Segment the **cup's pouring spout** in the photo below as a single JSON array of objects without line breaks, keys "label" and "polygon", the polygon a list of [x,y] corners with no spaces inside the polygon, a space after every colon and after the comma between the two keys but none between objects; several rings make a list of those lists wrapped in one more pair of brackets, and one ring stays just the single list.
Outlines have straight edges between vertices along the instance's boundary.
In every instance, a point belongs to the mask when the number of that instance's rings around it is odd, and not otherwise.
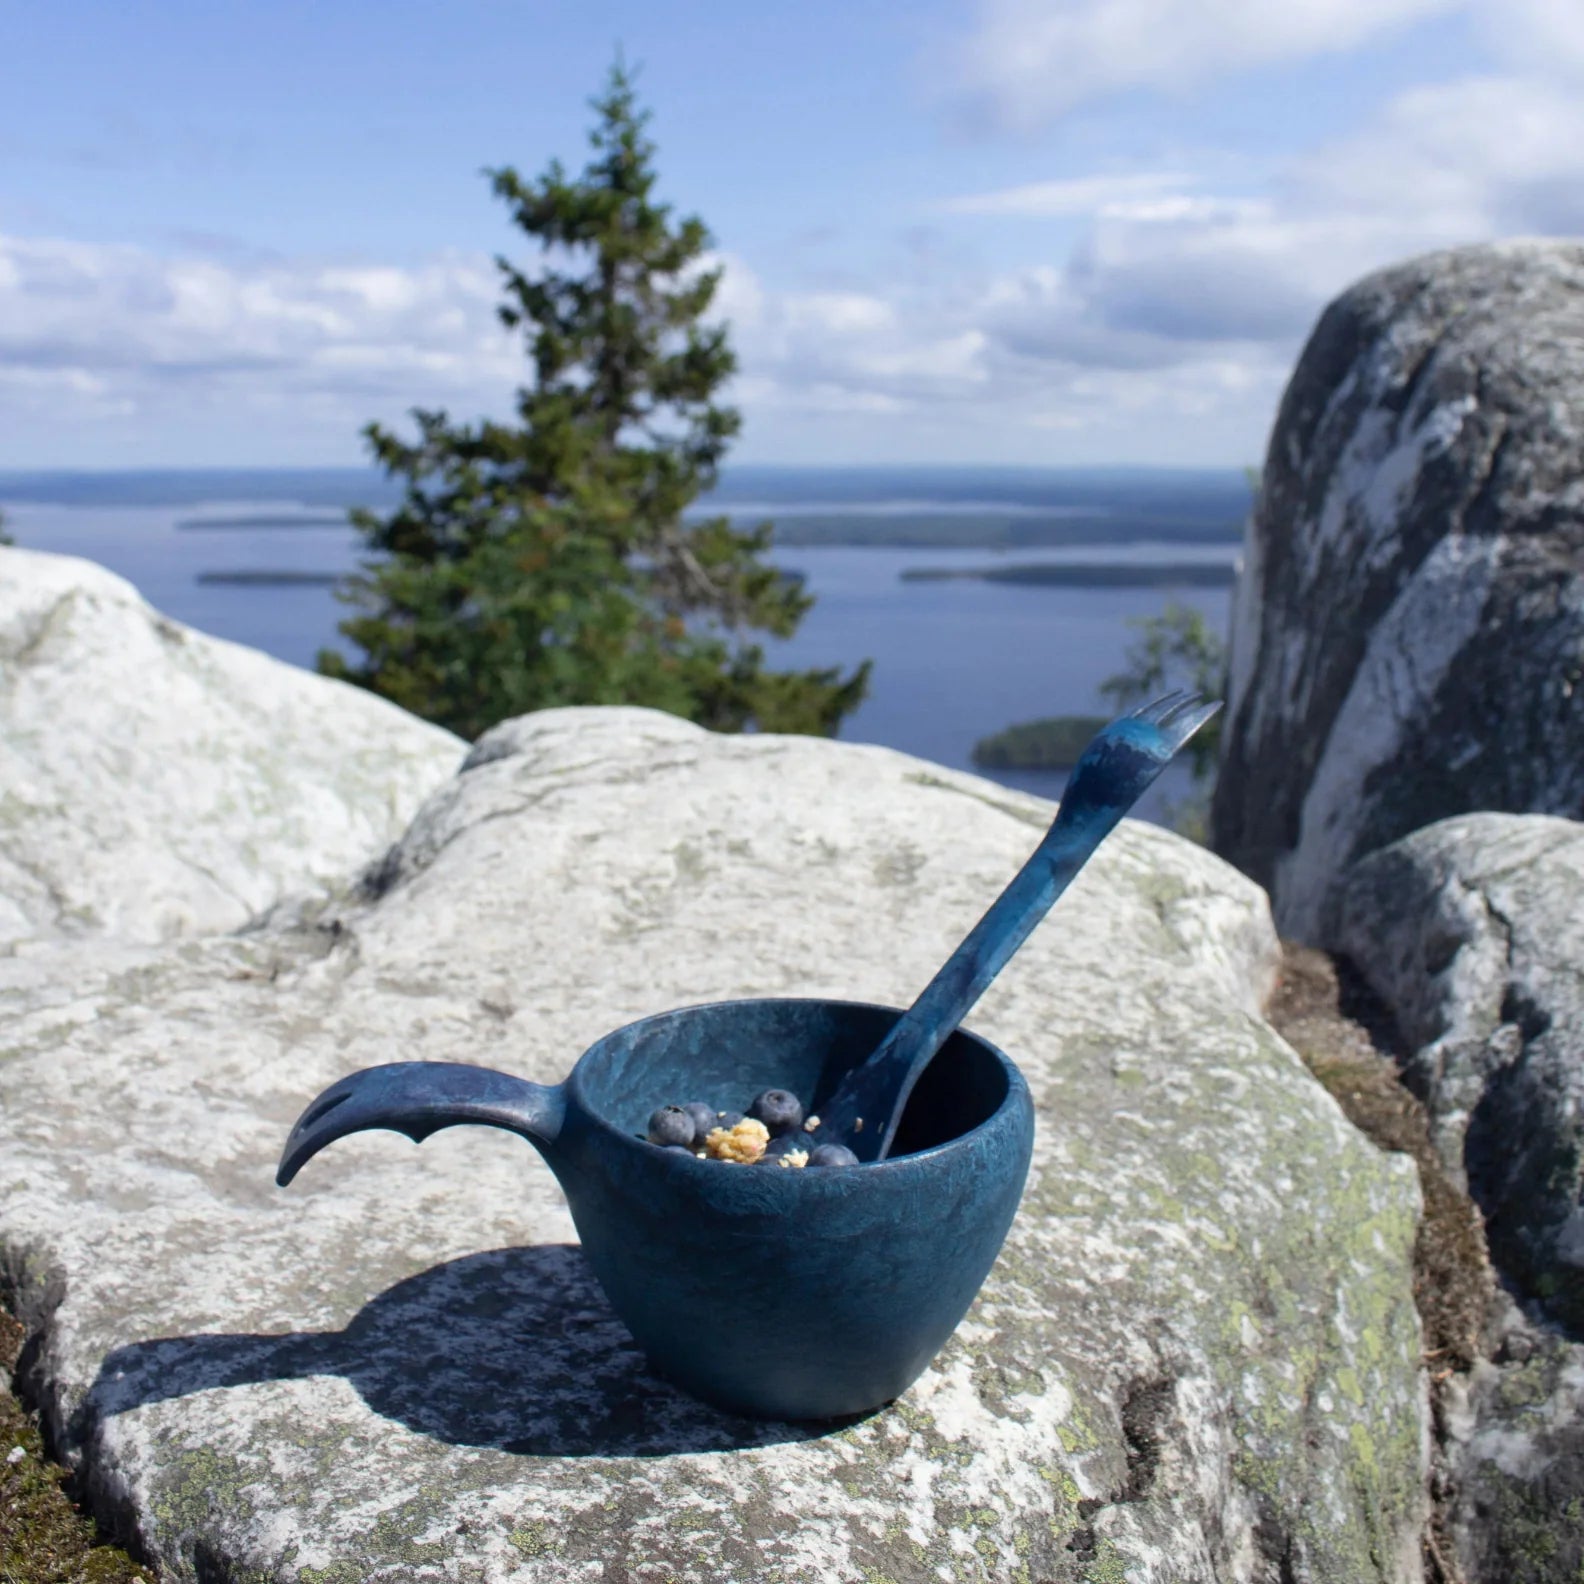
[{"label": "cup's pouring spout", "polygon": [[328,1144],[357,1131],[385,1128],[403,1133],[417,1143],[444,1127],[465,1124],[494,1126],[518,1133],[537,1146],[554,1171],[557,1164],[554,1146],[566,1119],[567,1101],[563,1086],[545,1086],[494,1070],[461,1063],[433,1062],[398,1062],[359,1070],[328,1087],[305,1109],[287,1139],[276,1175],[277,1185],[286,1186],[309,1159]]}]

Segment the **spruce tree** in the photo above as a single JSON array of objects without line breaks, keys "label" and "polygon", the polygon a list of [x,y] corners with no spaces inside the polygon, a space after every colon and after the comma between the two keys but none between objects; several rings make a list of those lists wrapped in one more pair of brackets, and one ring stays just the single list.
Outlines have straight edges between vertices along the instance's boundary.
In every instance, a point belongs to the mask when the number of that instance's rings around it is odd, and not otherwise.
[{"label": "spruce tree", "polygon": [[711,238],[697,217],[677,221],[651,197],[656,177],[630,74],[618,62],[594,107],[593,160],[575,180],[555,160],[535,183],[508,167],[484,172],[542,256],[531,271],[497,257],[505,288],[500,320],[523,333],[533,378],[516,393],[516,423],[455,424],[444,411],[414,410],[418,439],[409,444],[374,423],[362,431],[376,461],[405,487],[402,503],[387,516],[360,509],[351,515],[373,556],[341,597],[360,611],[338,629],[365,653],[354,665],[335,650],[320,651],[319,670],[370,689],[470,739],[508,716],[551,705],[623,703],[661,707],[712,729],[832,733],[867,692],[869,661],[843,677],[838,669],[775,673],[745,629],[790,637],[813,599],[759,557],[770,546],[771,526],[739,529],[726,517],[687,521],[683,512],[713,483],[740,416],[713,399],[736,366],[725,328],[703,325],[722,272],[700,267]]}]

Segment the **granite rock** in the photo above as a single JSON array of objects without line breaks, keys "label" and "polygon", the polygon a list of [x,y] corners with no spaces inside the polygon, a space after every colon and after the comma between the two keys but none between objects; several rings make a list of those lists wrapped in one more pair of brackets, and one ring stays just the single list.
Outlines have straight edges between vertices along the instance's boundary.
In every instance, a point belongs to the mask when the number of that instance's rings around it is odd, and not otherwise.
[{"label": "granite rock", "polygon": [[1495,1322],[1492,1357],[1478,1361],[1468,1376],[1454,1381],[1454,1402],[1442,1406],[1453,1489],[1446,1525],[1466,1584],[1574,1584],[1584,1573],[1584,1347],[1510,1304]]},{"label": "granite rock", "polygon": [[1314,945],[1325,935],[1329,889],[1355,859],[1439,819],[1477,810],[1584,815],[1584,390],[1584,244],[1518,240],[1432,254],[1366,277],[1325,310],[1292,375],[1274,426],[1233,607],[1229,699],[1211,821],[1213,847],[1267,888],[1282,935]]},{"label": "granite rock", "polygon": [[339,882],[399,837],[424,797],[455,771],[467,744],[376,697],[171,621],[150,608],[128,582],[86,560],[0,547],[0,943],[108,934],[139,942],[232,929],[289,893]]},{"label": "granite rock", "polygon": [[1220,860],[1165,831],[1125,821],[969,1019],[1027,1073],[1040,1117],[1029,1187],[1005,1249],[967,1320],[924,1376],[893,1405],[849,1426],[748,1423],[699,1406],[652,1376],[587,1272],[555,1181],[523,1142],[487,1129],[447,1129],[416,1149],[394,1133],[356,1135],[314,1160],[287,1192],[271,1180],[284,1135],[308,1098],[348,1069],[398,1058],[468,1059],[555,1081],[596,1036],[676,1004],[789,993],[906,1004],[1040,838],[1050,805],[883,749],[769,735],[721,737],[649,710],[568,708],[512,720],[486,735],[359,887],[281,905],[240,933],[164,943],[86,941],[0,961],[0,1240],[31,1335],[26,1383],[96,1504],[177,1581],[854,1581],[1418,1581],[1428,1431],[1411,1263],[1419,1194],[1413,1165],[1365,1142],[1260,1016],[1279,951],[1263,893]]},{"label": "granite rock", "polygon": [[1341,884],[1332,948],[1349,956],[1391,1010],[1410,1053],[1404,1062],[1406,1081],[1425,1101],[1438,1154],[1484,1212],[1492,1260],[1520,1289],[1576,1331],[1584,1333],[1584,916],[1584,824],[1552,817],[1486,813],[1440,821],[1359,861]]},{"label": "granite rock", "polygon": [[1577,903],[1584,890],[1584,824],[1547,816],[1483,813],[1441,820],[1358,861],[1340,883],[1330,945],[1350,958],[1391,1013],[1403,1042],[1405,1079],[1425,1102],[1437,1152],[1483,1210],[1490,1253],[1506,1285],[1489,1329],[1485,1353],[1468,1376],[1448,1381],[1439,1416],[1450,1486],[1446,1525],[1468,1584],[1573,1584],[1584,1565],[1584,1183],[1584,924]]}]

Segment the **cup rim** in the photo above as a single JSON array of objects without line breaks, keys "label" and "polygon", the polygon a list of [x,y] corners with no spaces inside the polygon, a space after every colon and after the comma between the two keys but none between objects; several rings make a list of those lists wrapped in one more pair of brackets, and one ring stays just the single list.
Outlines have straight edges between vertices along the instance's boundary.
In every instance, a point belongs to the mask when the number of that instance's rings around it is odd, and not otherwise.
[{"label": "cup rim", "polygon": [[[615,1035],[661,1019],[748,1003],[763,1005],[814,1005],[902,1014],[905,1008],[833,997],[803,996],[750,996],[687,1004],[637,1018],[606,1032],[582,1053],[565,1081],[580,1110],[602,1133],[635,1150],[642,1149],[646,1159],[657,1159],[666,1168],[692,1169],[729,1163],[700,1160],[689,1152],[655,1146],[617,1126],[602,1113],[585,1102],[578,1079],[585,1060]],[[989,1038],[960,1024],[952,1034],[963,1034],[985,1048],[999,1061],[1007,1079],[1007,1091],[993,1112],[976,1126],[926,1149],[861,1164],[866,1171],[905,1169],[916,1163],[926,1163],[960,1147],[998,1125],[1004,1125],[1004,1117],[1022,1093],[1033,1106],[1026,1079],[1014,1061]],[[785,1175],[805,1179],[806,1171],[794,1171]],[[778,1180],[783,1175],[780,1171],[767,1174]],[[680,1168],[685,1158],[689,1168]]]}]

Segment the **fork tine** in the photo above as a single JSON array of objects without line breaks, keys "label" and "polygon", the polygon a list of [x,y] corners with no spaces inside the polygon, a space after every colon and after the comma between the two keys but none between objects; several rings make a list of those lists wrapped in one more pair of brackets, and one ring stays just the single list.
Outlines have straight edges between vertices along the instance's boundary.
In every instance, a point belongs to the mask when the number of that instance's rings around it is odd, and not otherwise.
[{"label": "fork tine", "polygon": [[1170,709],[1157,718],[1157,724],[1164,729],[1170,726],[1191,710],[1202,703],[1204,697],[1196,691],[1185,691],[1182,697],[1172,705]]},{"label": "fork tine", "polygon": [[1141,717],[1149,717],[1163,709],[1171,707],[1172,704],[1186,695],[1188,689],[1176,688],[1144,704],[1134,713]]},{"label": "fork tine", "polygon": [[1157,724],[1174,709],[1194,696],[1188,689],[1177,689],[1139,706],[1130,712],[1128,718],[1141,719]]},{"label": "fork tine", "polygon": [[1171,752],[1175,753],[1195,732],[1221,709],[1222,703],[1218,700],[1201,705],[1175,717],[1164,729],[1171,744]]}]

